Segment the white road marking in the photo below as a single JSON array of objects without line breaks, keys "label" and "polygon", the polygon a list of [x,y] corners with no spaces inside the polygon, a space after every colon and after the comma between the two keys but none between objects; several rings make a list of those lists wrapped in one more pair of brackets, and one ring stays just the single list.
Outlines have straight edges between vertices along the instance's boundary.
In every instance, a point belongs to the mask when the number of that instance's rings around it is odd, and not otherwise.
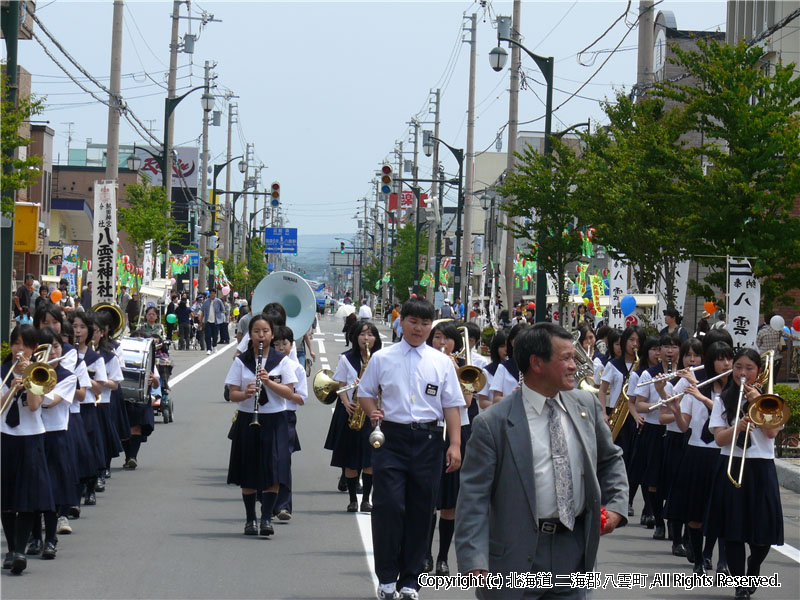
[{"label": "white road marking", "polygon": [[320,339],[315,340],[317,341],[319,349],[319,354],[321,355],[326,354],[325,346],[324,345],[324,340]]},{"label": "white road marking", "polygon": [[788,544],[784,543],[784,544],[780,546],[774,545],[771,547],[775,550],[793,560],[798,563],[800,563],[800,550]]},{"label": "white road marking", "polygon": [[231,343],[223,347],[218,346],[216,352],[197,363],[187,370],[179,374],[169,382],[170,386],[174,386],[185,378],[212,360],[222,355],[226,351],[238,344],[237,342],[231,342]]},{"label": "white road marking", "polygon": [[375,573],[375,568],[371,529],[371,514],[360,512],[356,514],[356,519],[359,531],[364,548],[369,571],[372,579],[374,589],[377,589],[379,582]]}]

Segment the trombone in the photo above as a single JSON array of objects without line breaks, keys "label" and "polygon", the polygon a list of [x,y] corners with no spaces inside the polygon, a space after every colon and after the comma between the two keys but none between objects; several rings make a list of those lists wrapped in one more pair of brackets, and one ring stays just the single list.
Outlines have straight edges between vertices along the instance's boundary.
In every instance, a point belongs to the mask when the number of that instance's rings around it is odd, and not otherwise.
[{"label": "trombone", "polygon": [[766,365],[755,383],[760,386],[766,385],[766,391],[749,403],[747,414],[750,420],[747,424],[742,451],[738,478],[733,478],[732,471],[734,452],[738,436],[736,432],[742,411],[741,404],[743,399],[745,378],[741,377],[737,412],[733,427],[733,435],[727,469],[727,476],[734,486],[738,488],[742,486],[743,473],[749,436],[752,425],[768,429],[774,429],[782,426],[789,420],[791,412],[789,405],[779,396],[774,393],[773,377],[774,363],[774,351],[770,350],[762,356]]},{"label": "trombone", "polygon": [[463,345],[462,351],[455,356],[457,356],[463,352],[465,364],[457,369],[457,376],[464,392],[468,394],[475,394],[484,388],[487,382],[486,376],[481,368],[471,364],[469,341],[467,326],[462,326],[457,329],[462,333]]}]

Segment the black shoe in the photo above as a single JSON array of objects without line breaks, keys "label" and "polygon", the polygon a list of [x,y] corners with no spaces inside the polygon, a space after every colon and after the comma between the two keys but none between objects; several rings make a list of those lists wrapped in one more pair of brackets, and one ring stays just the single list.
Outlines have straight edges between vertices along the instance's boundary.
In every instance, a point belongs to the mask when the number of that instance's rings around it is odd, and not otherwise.
[{"label": "black shoe", "polygon": [[12,566],[14,556],[14,552],[7,552],[4,558],[2,569],[10,569]]},{"label": "black shoe", "polygon": [[629,505],[628,510],[628,517],[635,516],[635,512],[633,506],[631,505]]},{"label": "black shoe", "polygon": [[362,501],[360,507],[360,511],[363,512],[371,513],[372,509],[372,504],[368,501]]},{"label": "black shoe", "polygon": [[711,571],[713,567],[712,561],[712,557],[704,557],[703,559],[705,571]]},{"label": "black shoe", "polygon": [[646,519],[646,524],[645,524],[647,529],[653,529],[655,526],[655,517],[652,515],[648,515]]},{"label": "black shoe", "polygon": [[109,479],[111,478],[111,474],[110,469],[106,468],[103,475],[104,479]]},{"label": "black shoe", "polygon": [[259,531],[259,535],[264,536],[269,536],[274,534],[274,529],[271,520],[265,519],[261,519]]},{"label": "black shoe", "polygon": [[103,478],[98,478],[96,482],[94,487],[94,491],[98,493],[101,493],[105,491],[105,479]]},{"label": "black shoe", "polygon": [[19,574],[24,571],[27,565],[27,560],[24,554],[18,553],[14,553],[12,564],[10,569],[12,574]]},{"label": "black shoe", "polygon": [[445,561],[437,561],[436,570],[435,574],[438,575],[446,576],[450,574],[448,563]]},{"label": "black shoe", "polygon": [[123,466],[123,469],[128,470],[134,470],[138,467],[137,459],[133,457],[132,457],[127,460]]},{"label": "black shoe", "polygon": [[727,564],[720,564],[718,563],[716,568],[716,572],[717,574],[721,573],[727,576],[731,575],[729,568]]},{"label": "black shoe", "polygon": [[644,527],[648,526],[647,525],[648,516],[643,512],[640,517],[640,525]]},{"label": "black shoe", "polygon": [[427,556],[423,564],[423,568],[422,572],[425,573],[429,573],[434,570],[433,569],[433,559],[431,556]]},{"label": "black shoe", "polygon": [[682,544],[676,544],[678,545],[673,544],[672,549],[672,555],[679,557],[687,557],[687,548]]},{"label": "black shoe", "polygon": [[706,575],[706,571],[703,565],[701,564],[695,564],[693,568],[693,574],[702,575]]},{"label": "black shoe", "polygon": [[689,543],[690,544],[685,544],[686,554],[685,556],[690,564],[695,564],[695,556],[693,548],[691,544]]},{"label": "black shoe", "polygon": [[338,491],[343,492],[347,491],[347,487],[345,475],[341,475],[338,482],[338,486],[337,487]]},{"label": "black shoe", "polygon": [[92,506],[96,505],[96,495],[94,491],[92,491],[85,497],[84,502],[85,505]]},{"label": "black shoe", "polygon": [[358,511],[358,505],[357,501],[354,501],[349,503],[346,510],[350,513],[354,513]]},{"label": "black shoe", "polygon": [[73,506],[69,508],[68,513],[68,517],[71,519],[79,519],[81,513],[80,506]]},{"label": "black shoe", "polygon": [[[756,576],[760,575],[760,569],[754,570],[750,567],[752,556],[747,558],[747,576]],[[752,586],[747,588],[748,592],[751,596],[755,594],[758,588],[757,586]]]},{"label": "black shoe", "polygon": [[43,546],[41,539],[35,538],[30,540],[25,550],[25,554],[33,556],[41,554]]},{"label": "black shoe", "polygon": [[45,545],[43,550],[41,554],[41,558],[45,560],[53,560],[56,556],[56,545],[52,542],[47,542]]},{"label": "black shoe", "polygon": [[244,535],[248,535],[253,536],[258,535],[258,527],[257,523],[254,519],[253,521],[247,521],[244,530]]},{"label": "black shoe", "polygon": [[663,540],[666,538],[666,534],[664,525],[657,525],[659,526],[655,526],[655,530],[653,535],[652,538],[658,540]]},{"label": "black shoe", "polygon": [[750,598],[750,594],[747,588],[741,587],[736,587],[734,599],[741,599],[746,600]]}]

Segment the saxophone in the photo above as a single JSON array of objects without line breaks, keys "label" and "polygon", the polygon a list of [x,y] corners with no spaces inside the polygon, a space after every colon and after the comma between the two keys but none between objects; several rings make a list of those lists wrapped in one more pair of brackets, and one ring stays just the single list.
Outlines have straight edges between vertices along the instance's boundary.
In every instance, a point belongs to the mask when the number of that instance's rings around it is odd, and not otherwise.
[{"label": "saxophone", "polygon": [[[352,430],[360,431],[363,427],[366,418],[366,414],[358,401],[357,396],[358,387],[357,384],[353,390],[353,398],[356,404],[356,407],[353,413],[349,418],[348,423],[349,428]],[[366,361],[363,364],[359,375],[359,379],[362,377],[369,362],[370,358],[370,352],[369,343],[367,342],[364,347],[367,355]]]},{"label": "saxophone", "polygon": [[[612,412],[609,418],[609,424],[612,435],[612,441],[616,439],[629,413],[628,404],[629,398],[627,394],[628,388],[628,380],[626,380]],[[635,349],[635,359],[629,372],[633,372],[637,370],[640,362],[638,353]]]}]

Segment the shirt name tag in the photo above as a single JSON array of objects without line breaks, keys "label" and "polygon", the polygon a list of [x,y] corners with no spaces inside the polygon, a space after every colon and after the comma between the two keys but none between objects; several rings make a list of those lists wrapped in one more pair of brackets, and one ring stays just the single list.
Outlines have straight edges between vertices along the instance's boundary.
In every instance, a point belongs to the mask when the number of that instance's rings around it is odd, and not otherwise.
[{"label": "shirt name tag", "polygon": [[425,391],[426,395],[433,396],[437,396],[439,387],[437,385],[429,384],[428,384]]},{"label": "shirt name tag", "polygon": [[282,375],[270,375],[269,378],[272,381],[280,384],[282,380]]}]

